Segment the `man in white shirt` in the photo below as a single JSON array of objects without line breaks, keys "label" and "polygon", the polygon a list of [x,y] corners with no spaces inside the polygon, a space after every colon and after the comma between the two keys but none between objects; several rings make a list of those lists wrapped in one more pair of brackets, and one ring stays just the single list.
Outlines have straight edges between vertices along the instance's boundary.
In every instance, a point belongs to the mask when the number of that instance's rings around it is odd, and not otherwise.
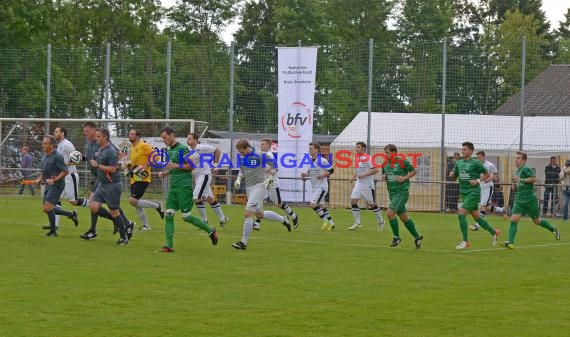
[{"label": "man in white shirt", "polygon": [[353,181],[356,180],[354,187],[352,191],[350,200],[351,204],[352,213],[354,220],[354,224],[348,228],[351,230],[355,230],[361,228],[361,222],[360,209],[358,205],[358,202],[361,197],[365,199],[369,208],[374,212],[377,222],[379,230],[383,230],[384,224],[380,208],[376,205],[376,198],[374,176],[380,170],[372,165],[371,157],[366,152],[367,145],[363,142],[356,142],[356,166],[355,173],[353,177]]},{"label": "man in white shirt", "polygon": [[203,221],[207,223],[208,221],[205,207],[204,200],[209,203],[219,220],[220,227],[223,227],[229,219],[224,215],[219,202],[215,199],[211,188],[212,174],[210,165],[217,161],[220,156],[220,150],[212,146],[203,144],[199,144],[199,138],[197,134],[193,133],[189,133],[187,137],[187,144],[190,151],[190,159],[193,160],[196,167],[193,171],[193,180],[194,184],[193,195],[194,202],[200,214]]},{"label": "man in white shirt", "polygon": [[[496,166],[492,163],[486,160],[486,155],[484,151],[478,151],[476,154],[477,160],[479,160],[487,170],[489,173],[489,177],[486,179],[480,181],[481,194],[480,205],[480,213],[482,217],[486,217],[487,211],[501,213],[505,214],[503,208],[494,205],[491,201],[493,195],[494,187],[494,181],[495,177],[498,173]],[[477,231],[480,227],[478,223],[475,223],[469,227],[472,231]]]}]

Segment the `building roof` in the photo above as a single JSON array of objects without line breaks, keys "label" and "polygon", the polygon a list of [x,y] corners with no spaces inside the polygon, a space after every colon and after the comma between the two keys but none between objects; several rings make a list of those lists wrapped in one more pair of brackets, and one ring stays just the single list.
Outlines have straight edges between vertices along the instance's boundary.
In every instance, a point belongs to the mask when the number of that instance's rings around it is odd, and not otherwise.
[{"label": "building roof", "polygon": [[[570,64],[558,64],[556,65],[551,65],[527,84],[525,88],[525,116],[570,116]],[[521,111],[520,104],[521,95],[520,92],[511,97],[493,113],[495,115],[512,115],[520,116]]]}]

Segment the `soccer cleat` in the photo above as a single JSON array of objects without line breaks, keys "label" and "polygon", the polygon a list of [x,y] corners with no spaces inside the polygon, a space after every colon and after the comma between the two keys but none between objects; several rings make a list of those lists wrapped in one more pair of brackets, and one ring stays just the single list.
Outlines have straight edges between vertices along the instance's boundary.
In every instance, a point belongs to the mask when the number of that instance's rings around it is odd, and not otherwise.
[{"label": "soccer cleat", "polygon": [[379,223],[378,222],[378,226],[377,230],[379,231],[383,231],[385,224],[385,222],[383,218],[382,217]]},{"label": "soccer cleat", "polygon": [[220,227],[222,227],[222,229],[229,220],[229,218],[228,217],[224,217],[224,219],[219,222]]},{"label": "soccer cleat", "polygon": [[335,227],[335,226],[333,223],[332,225],[328,225],[326,231],[329,232],[333,231]]},{"label": "soccer cleat", "polygon": [[401,238],[399,237],[394,236],[391,244],[390,247],[394,247],[398,246],[401,242]]},{"label": "soccer cleat", "polygon": [[174,251],[174,249],[168,246],[163,246],[161,250],[161,252],[166,253],[173,253]]},{"label": "soccer cleat", "polygon": [[218,237],[217,232],[215,228],[213,228],[211,234],[210,232],[209,236],[213,245],[217,245],[218,241]]},{"label": "soccer cleat", "polygon": [[70,219],[74,222],[75,227],[77,227],[79,223],[78,218],[78,214],[76,210],[73,210],[72,212],[72,216],[68,217]]},{"label": "soccer cleat", "polygon": [[163,218],[164,220],[164,206],[162,202],[159,202],[157,203],[159,207],[156,209],[159,214],[162,220]]},{"label": "soccer cleat", "polygon": [[480,225],[477,223],[475,223],[471,225],[470,224],[469,229],[472,231],[478,231],[480,229]]},{"label": "soccer cleat", "polygon": [[495,230],[495,235],[494,233],[491,237],[491,242],[492,246],[496,246],[498,237],[500,236],[501,232],[500,230],[496,229]]},{"label": "soccer cleat", "polygon": [[552,232],[556,240],[560,240],[560,233],[556,227],[553,232]]},{"label": "soccer cleat", "polygon": [[46,236],[51,237],[57,237],[57,233],[53,231],[48,231],[50,232],[46,233]]},{"label": "soccer cleat", "polygon": [[124,239],[122,238],[118,240],[116,244],[119,245],[124,246],[122,245],[127,245],[129,241],[128,239]]},{"label": "soccer cleat", "polygon": [[420,249],[423,238],[423,235],[420,235],[420,236],[414,239],[414,241],[416,249]]},{"label": "soccer cleat", "polygon": [[322,223],[321,228],[322,231],[327,231],[329,226],[328,222],[326,220]]},{"label": "soccer cleat", "polygon": [[96,238],[97,236],[98,235],[94,232],[90,230],[85,233],[81,235],[80,234],[80,239],[81,238],[85,240],[91,240]]},{"label": "soccer cleat", "polygon": [[290,224],[288,216],[284,216],[283,219],[283,220],[282,224],[287,228],[288,232],[291,232],[291,224]]},{"label": "soccer cleat", "polygon": [[362,226],[359,224],[355,223],[347,229],[352,230],[356,230],[361,228]]},{"label": "soccer cleat", "polygon": [[293,219],[293,228],[296,229],[297,229],[299,225],[298,221],[298,217],[295,213],[295,217]]},{"label": "soccer cleat", "polygon": [[126,232],[127,238],[129,241],[132,237],[134,229],[136,224],[135,223],[131,221],[126,227]]},{"label": "soccer cleat", "polygon": [[143,226],[139,228],[139,230],[146,231],[150,231],[151,229],[151,227],[149,226],[143,225]]},{"label": "soccer cleat", "polygon": [[509,241],[508,241],[501,243],[502,246],[506,248],[511,250],[514,249],[514,244]]},{"label": "soccer cleat", "polygon": [[468,241],[461,241],[456,247],[457,250],[462,250],[467,248],[471,246],[470,242]]},{"label": "soccer cleat", "polygon": [[232,247],[233,247],[240,250],[246,250],[247,247],[248,246],[241,241],[239,241],[234,243],[233,242]]},{"label": "soccer cleat", "polygon": [[253,224],[253,229],[256,230],[260,230],[260,223],[259,221],[255,221]]}]

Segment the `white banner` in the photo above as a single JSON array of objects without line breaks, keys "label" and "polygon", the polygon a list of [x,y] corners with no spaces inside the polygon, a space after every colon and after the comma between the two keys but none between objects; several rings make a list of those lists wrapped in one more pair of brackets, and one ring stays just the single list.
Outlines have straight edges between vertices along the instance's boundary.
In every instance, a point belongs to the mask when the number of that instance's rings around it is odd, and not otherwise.
[{"label": "white banner", "polygon": [[[308,153],[308,146],[313,140],[313,118],[317,51],[317,47],[279,47],[278,52],[278,118],[279,122],[278,133],[279,158],[285,156],[290,157],[294,155],[297,163],[301,162],[304,155]],[[286,178],[299,178],[302,170],[296,165],[287,165],[283,167],[278,157],[280,185],[281,197],[286,201],[303,201],[303,184],[301,180],[294,180]],[[310,183],[307,183],[306,200],[311,200]]]}]

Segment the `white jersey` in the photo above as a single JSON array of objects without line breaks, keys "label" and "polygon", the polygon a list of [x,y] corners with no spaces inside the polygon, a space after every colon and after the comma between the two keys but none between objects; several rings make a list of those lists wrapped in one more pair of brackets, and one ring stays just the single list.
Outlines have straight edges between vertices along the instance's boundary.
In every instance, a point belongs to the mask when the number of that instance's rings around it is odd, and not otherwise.
[{"label": "white jersey", "polygon": [[356,154],[357,157],[356,160],[358,164],[358,167],[356,167],[355,171],[357,178],[355,187],[360,188],[375,189],[374,180],[374,175],[369,175],[363,178],[358,178],[358,175],[365,173],[375,168],[372,163],[372,159],[369,155],[365,154]]},{"label": "white jersey", "polygon": [[493,176],[498,173],[496,166],[492,163],[488,161],[484,161],[483,165],[491,176],[491,178],[489,182],[485,182],[481,181],[480,184],[481,187],[493,187],[494,185]]},{"label": "white jersey", "polygon": [[[196,167],[193,171],[193,175],[211,175],[211,171],[210,162],[213,166],[215,160],[213,155],[217,149],[212,146],[204,144],[197,144],[195,148],[188,147],[191,152],[190,158],[193,159],[199,156],[200,160],[196,163]],[[202,156],[205,154],[212,154],[210,157],[206,156]]]},{"label": "white jersey", "polygon": [[311,183],[313,189],[317,189],[320,188],[328,190],[328,178],[326,177],[319,179],[318,180],[317,176],[322,176],[324,172],[328,171],[331,167],[331,166],[327,159],[319,155],[313,160],[313,164],[308,170],[308,172]]},{"label": "white jersey", "polygon": [[[261,163],[264,164],[268,167],[274,168],[276,167],[275,162],[276,159],[272,151],[268,151],[266,152],[262,152],[262,155],[265,155],[265,160],[264,158],[265,163]],[[278,175],[276,172],[273,176],[273,187],[279,187],[279,180]],[[265,178],[267,179],[271,174],[270,172],[265,172]]]},{"label": "white jersey", "polygon": [[[58,152],[63,156],[65,164],[70,162],[69,158],[71,153],[72,152],[76,150],[74,146],[70,141],[65,138],[64,139],[57,143],[57,152]],[[74,165],[69,165],[67,166],[68,174],[72,174],[77,172],[76,166]]]}]

